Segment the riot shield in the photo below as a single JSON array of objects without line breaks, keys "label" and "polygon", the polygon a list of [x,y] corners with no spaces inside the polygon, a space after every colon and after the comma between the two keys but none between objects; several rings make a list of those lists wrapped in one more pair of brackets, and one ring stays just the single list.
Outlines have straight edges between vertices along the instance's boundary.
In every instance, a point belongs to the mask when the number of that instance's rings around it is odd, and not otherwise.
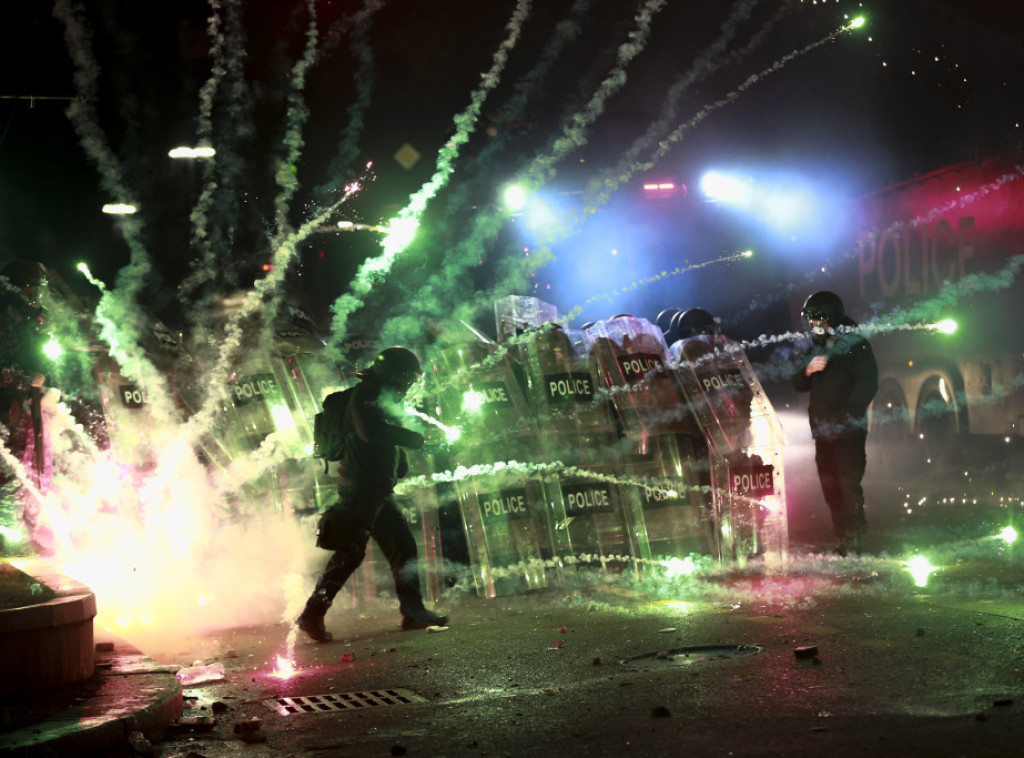
[{"label": "riot shield", "polygon": [[460,429],[461,437],[452,452],[452,462],[467,474],[455,482],[475,586],[479,594],[490,597],[544,588],[554,579],[545,568],[553,558],[552,531],[544,481],[529,471],[530,451],[538,445],[537,428],[510,357],[488,343],[474,342],[442,348],[436,362],[439,404],[444,424]]},{"label": "riot shield", "polygon": [[700,335],[675,342],[671,348],[674,368],[681,387],[701,425],[708,448],[710,467],[708,483],[712,490],[713,512],[719,559],[744,564],[753,556],[762,556],[768,566],[784,568],[788,557],[788,545],[783,468],[784,431],[775,411],[741,347],[722,335]]}]

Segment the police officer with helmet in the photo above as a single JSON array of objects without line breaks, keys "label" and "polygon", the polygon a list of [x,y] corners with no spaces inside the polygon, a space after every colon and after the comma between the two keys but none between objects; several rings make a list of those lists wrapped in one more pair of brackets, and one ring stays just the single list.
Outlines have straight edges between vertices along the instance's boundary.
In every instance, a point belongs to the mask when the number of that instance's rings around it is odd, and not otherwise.
[{"label": "police officer with helmet", "polygon": [[341,419],[346,449],[339,464],[339,502],[327,510],[321,522],[318,546],[335,550],[295,624],[316,642],[329,642],[333,636],[325,629],[324,618],[336,595],[364,559],[367,541],[372,536],[389,562],[402,615],[401,628],[407,630],[446,625],[447,617],[425,609],[420,589],[415,538],[394,499],[393,492],[398,480],[407,473],[408,463],[402,448],[419,449],[425,443],[422,435],[399,425],[387,409],[387,405],[399,402],[422,374],[419,361],[410,350],[400,347],[389,347],[377,355],[372,365],[362,372]]},{"label": "police officer with helmet", "polygon": [[878,373],[873,351],[866,339],[855,331],[857,323],[847,315],[841,298],[833,292],[819,291],[807,297],[801,312],[811,332],[812,345],[792,376],[792,385],[799,392],[809,392],[809,422],[815,446],[815,459],[823,494],[830,511],[838,544],[834,551],[844,557],[851,550],[859,555],[867,528],[862,481],[866,465],[867,410],[877,390]]},{"label": "police officer with helmet", "polygon": [[692,307],[678,313],[673,317],[672,324],[677,339],[686,339],[700,335],[716,335],[719,330],[718,325],[713,315],[707,310],[697,307]]}]

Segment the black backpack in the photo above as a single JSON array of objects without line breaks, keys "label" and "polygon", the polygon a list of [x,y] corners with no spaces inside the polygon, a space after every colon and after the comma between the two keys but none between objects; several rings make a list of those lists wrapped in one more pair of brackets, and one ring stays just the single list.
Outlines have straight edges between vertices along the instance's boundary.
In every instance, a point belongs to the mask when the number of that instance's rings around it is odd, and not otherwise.
[{"label": "black backpack", "polygon": [[323,401],[323,411],[314,415],[313,434],[313,457],[324,459],[326,472],[329,462],[341,460],[344,454],[346,442],[346,435],[343,429],[343,422],[348,403],[355,387],[331,393]]}]

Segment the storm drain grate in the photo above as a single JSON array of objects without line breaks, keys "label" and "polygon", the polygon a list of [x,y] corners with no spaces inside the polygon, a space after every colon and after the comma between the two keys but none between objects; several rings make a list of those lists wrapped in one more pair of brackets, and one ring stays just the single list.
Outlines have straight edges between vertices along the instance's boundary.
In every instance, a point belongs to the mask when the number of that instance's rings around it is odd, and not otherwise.
[{"label": "storm drain grate", "polygon": [[387,689],[347,693],[283,697],[263,701],[269,708],[284,716],[307,713],[321,713],[356,710],[365,708],[398,705],[422,702],[426,702],[426,698],[404,689]]},{"label": "storm drain grate", "polygon": [[762,647],[755,645],[700,645],[664,650],[631,657],[623,660],[622,664],[643,668],[664,668],[684,666],[715,660],[753,655],[761,652]]}]

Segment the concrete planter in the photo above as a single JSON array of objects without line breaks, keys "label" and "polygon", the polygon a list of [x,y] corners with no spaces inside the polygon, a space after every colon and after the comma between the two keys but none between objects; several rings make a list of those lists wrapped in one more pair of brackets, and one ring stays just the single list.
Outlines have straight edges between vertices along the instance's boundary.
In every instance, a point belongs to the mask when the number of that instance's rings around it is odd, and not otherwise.
[{"label": "concrete planter", "polygon": [[96,597],[87,587],[65,576],[56,573],[39,559],[18,560],[15,567],[55,591],[59,597],[39,604],[0,611],[0,664],[4,672],[0,680],[0,696],[28,692],[81,681],[93,675],[95,662],[93,619],[96,614]]}]

